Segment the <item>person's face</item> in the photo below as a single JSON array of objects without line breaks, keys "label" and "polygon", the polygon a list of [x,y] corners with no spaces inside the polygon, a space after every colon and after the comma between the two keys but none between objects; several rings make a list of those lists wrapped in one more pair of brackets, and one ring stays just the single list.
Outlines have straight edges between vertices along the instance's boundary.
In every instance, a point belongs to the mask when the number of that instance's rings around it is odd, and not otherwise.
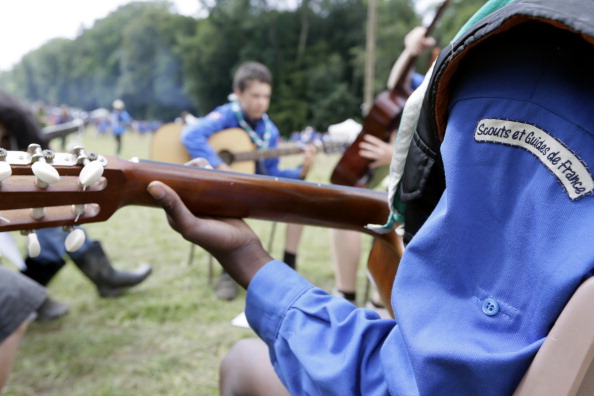
[{"label": "person's face", "polygon": [[235,90],[238,99],[237,99],[241,107],[249,119],[254,120],[259,120],[268,109],[270,104],[271,92],[271,86],[266,83],[255,80],[248,83],[244,91]]}]

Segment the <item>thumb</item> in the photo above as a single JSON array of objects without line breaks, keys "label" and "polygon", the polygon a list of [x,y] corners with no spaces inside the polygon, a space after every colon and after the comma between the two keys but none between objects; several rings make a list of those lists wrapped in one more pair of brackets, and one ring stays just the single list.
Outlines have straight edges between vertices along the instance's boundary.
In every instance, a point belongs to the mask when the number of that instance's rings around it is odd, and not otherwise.
[{"label": "thumb", "polygon": [[148,184],[147,191],[164,210],[167,214],[170,225],[179,232],[190,224],[185,224],[195,218],[175,191],[160,181],[154,181]]}]

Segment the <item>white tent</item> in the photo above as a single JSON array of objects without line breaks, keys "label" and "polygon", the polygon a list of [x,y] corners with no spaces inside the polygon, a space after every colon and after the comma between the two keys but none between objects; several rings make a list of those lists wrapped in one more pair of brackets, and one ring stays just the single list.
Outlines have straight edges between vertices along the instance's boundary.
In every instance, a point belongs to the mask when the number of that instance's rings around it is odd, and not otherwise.
[{"label": "white tent", "polygon": [[350,118],[340,123],[331,125],[328,128],[328,133],[332,141],[341,141],[350,142],[354,141],[358,134],[361,133],[362,125]]}]

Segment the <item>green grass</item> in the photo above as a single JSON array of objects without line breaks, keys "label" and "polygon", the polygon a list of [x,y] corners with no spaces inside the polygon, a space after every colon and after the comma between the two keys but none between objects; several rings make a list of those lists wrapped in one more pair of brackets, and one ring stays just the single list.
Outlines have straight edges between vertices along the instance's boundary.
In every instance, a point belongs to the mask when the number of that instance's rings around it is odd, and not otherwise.
[{"label": "green grass", "polygon": [[[244,291],[232,303],[215,299],[209,275],[208,255],[201,249],[196,247],[193,262],[189,263],[190,244],[169,228],[162,210],[142,207],[124,207],[107,222],[86,225],[91,238],[100,240],[116,268],[132,269],[142,262],[149,262],[155,270],[145,282],[116,299],[100,299],[93,285],[69,262],[48,287],[52,296],[69,304],[71,313],[55,322],[35,322],[30,326],[20,350],[13,372],[2,394],[19,396],[40,395],[49,396],[218,395],[218,366],[231,345],[241,338],[253,336],[253,331],[232,326],[229,321],[244,309]],[[315,284],[327,290],[332,290],[334,277],[330,257],[328,229],[306,226],[301,242],[298,257],[298,271]],[[124,137],[122,158],[140,157],[148,158],[151,136],[127,133]],[[82,142],[87,150],[113,156],[116,143],[110,135],[98,135],[91,129],[85,132]],[[311,181],[326,182],[340,154],[319,154],[311,177]],[[273,256],[282,259],[285,225],[278,222],[271,252]],[[249,221],[267,247],[272,225],[262,221]],[[298,155],[282,158],[283,166],[295,166],[300,159]],[[359,290],[363,293],[365,281],[364,265],[360,265]],[[22,248],[25,238],[14,232],[14,237]],[[221,271],[215,261],[213,283]]]}]

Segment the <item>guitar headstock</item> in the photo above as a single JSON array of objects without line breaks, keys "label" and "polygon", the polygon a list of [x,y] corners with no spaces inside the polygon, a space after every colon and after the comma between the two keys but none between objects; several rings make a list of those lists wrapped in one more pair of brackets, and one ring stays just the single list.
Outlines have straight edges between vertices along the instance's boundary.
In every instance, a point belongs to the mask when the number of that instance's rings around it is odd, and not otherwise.
[{"label": "guitar headstock", "polygon": [[29,145],[28,151],[10,151],[0,148],[0,231],[29,230],[57,226],[70,226],[78,224],[83,220],[96,215],[99,211],[98,202],[84,198],[84,195],[106,188],[106,180],[103,174],[107,161],[105,157],[86,152],[83,147],[76,147],[69,153],[57,153],[50,150],[42,150],[38,144]]}]

